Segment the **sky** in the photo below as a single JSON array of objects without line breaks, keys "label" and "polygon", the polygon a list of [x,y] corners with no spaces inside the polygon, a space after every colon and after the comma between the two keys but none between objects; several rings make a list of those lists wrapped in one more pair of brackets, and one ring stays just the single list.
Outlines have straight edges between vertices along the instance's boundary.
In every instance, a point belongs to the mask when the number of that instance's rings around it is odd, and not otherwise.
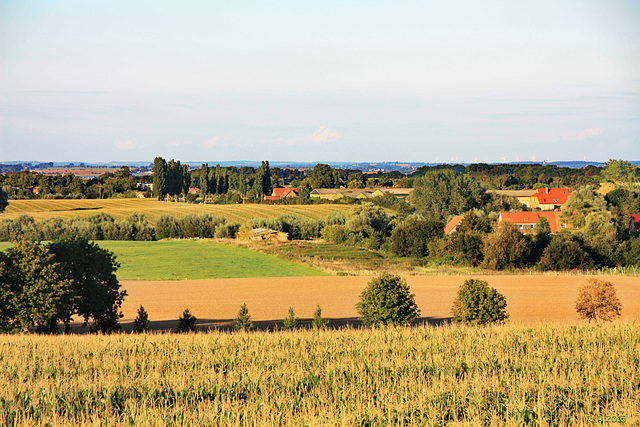
[{"label": "sky", "polygon": [[466,0],[264,1],[0,0],[0,161],[106,162],[151,161],[157,156],[187,162],[261,160],[301,162],[398,162],[456,163],[577,160],[604,161],[609,159],[640,160],[640,0],[470,1]]}]

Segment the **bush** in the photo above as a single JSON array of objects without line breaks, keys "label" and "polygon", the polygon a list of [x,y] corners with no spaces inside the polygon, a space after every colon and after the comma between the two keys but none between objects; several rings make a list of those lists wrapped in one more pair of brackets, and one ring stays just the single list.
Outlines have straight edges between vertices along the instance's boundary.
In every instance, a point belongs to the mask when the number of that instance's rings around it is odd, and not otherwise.
[{"label": "bush", "polygon": [[509,316],[505,310],[507,305],[505,297],[495,289],[489,287],[487,282],[475,279],[467,279],[460,288],[456,299],[453,304],[452,311],[455,322],[474,325],[478,325],[490,323],[503,323]]},{"label": "bush", "polygon": [[301,320],[297,317],[295,315],[293,308],[289,308],[288,315],[284,320],[283,323],[283,328],[286,330],[293,330],[298,328],[300,321]]},{"label": "bush", "polygon": [[137,317],[134,319],[133,326],[133,332],[138,333],[148,332],[149,321],[148,318],[148,314],[142,305],[141,305],[138,311]]},{"label": "bush", "polygon": [[186,308],[179,320],[178,332],[184,332],[182,333],[192,332],[196,330],[196,324],[197,318],[191,314],[189,310]]},{"label": "bush", "polygon": [[409,288],[405,280],[398,276],[387,274],[384,274],[371,280],[361,294],[360,298],[361,300],[356,306],[357,310],[366,326],[375,327],[386,325],[412,325],[418,319],[420,312],[415,302],[414,295],[409,292]]},{"label": "bush", "polygon": [[616,295],[616,291],[611,282],[597,279],[589,279],[586,285],[580,289],[576,303],[576,310],[582,319],[598,321],[610,321],[621,315],[621,304]]}]

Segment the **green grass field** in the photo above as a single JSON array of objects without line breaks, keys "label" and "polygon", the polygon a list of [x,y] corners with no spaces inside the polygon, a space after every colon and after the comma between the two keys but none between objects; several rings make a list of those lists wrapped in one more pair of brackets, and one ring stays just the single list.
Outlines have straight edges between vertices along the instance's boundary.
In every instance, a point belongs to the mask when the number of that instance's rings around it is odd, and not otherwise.
[{"label": "green grass field", "polygon": [[[119,280],[182,280],[265,277],[320,276],[328,274],[320,270],[305,266],[270,255],[235,246],[227,245],[204,240],[169,240],[152,242],[124,241],[97,241],[98,245],[113,252],[121,266],[116,273]],[[1,242],[0,251],[10,247],[13,243]]]},{"label": "green grass field", "polygon": [[0,426],[116,426],[304,426],[558,426],[637,425],[640,421],[640,327],[637,323],[595,324],[553,326],[425,327],[391,329],[238,333],[53,336],[24,335],[0,336]]},{"label": "green grass field", "polygon": [[143,214],[150,223],[154,224],[161,215],[168,214],[178,218],[191,213],[205,213],[222,216],[233,222],[244,223],[256,218],[273,218],[283,215],[292,215],[307,218],[320,218],[336,212],[344,212],[350,209],[351,205],[333,204],[305,205],[281,205],[247,204],[224,205],[179,203],[149,199],[102,199],[61,200],[38,199],[34,200],[10,200],[9,205],[4,212],[0,214],[0,220],[16,218],[19,214],[27,214],[38,220],[54,217],[67,218],[104,213],[111,215],[117,219],[121,219],[135,212]]}]

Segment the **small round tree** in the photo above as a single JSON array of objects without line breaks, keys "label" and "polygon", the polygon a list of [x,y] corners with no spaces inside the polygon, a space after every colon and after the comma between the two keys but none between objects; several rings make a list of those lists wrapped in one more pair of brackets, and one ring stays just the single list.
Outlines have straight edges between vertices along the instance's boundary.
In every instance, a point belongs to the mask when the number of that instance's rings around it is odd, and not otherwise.
[{"label": "small round tree", "polygon": [[476,325],[491,323],[503,323],[509,316],[505,310],[507,305],[505,297],[495,289],[489,287],[487,282],[475,279],[467,279],[460,288],[456,299],[453,304],[452,311],[455,322]]},{"label": "small round tree", "polygon": [[386,325],[411,325],[418,319],[420,312],[419,308],[415,302],[414,295],[409,292],[409,288],[405,280],[398,276],[388,274],[384,274],[371,280],[361,294],[360,298],[361,300],[356,306],[357,310],[366,326],[375,327]]},{"label": "small round tree", "polygon": [[197,318],[191,314],[189,310],[186,308],[182,315],[179,319],[178,331],[186,333],[188,332],[192,332],[196,330],[196,324]]},{"label": "small round tree", "polygon": [[621,304],[616,295],[616,291],[612,283],[604,280],[593,279],[589,279],[586,284],[579,291],[578,298],[576,302],[576,309],[580,317],[589,321],[610,321],[621,315]]},{"label": "small round tree", "polygon": [[135,333],[139,333],[148,332],[149,321],[148,318],[148,314],[142,305],[141,305],[138,311],[137,317],[134,320],[133,324],[133,328]]}]

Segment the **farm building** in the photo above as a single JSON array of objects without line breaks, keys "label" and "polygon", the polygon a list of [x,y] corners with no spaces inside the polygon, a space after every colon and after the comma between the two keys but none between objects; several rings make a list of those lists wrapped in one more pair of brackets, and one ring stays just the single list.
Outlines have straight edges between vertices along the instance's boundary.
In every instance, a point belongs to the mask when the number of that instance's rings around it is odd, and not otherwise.
[{"label": "farm building", "polygon": [[261,228],[257,228],[250,231],[250,240],[271,240],[277,242],[284,242],[288,241],[288,233],[283,232],[270,229]]},{"label": "farm building", "polygon": [[465,216],[457,215],[445,226],[444,231],[444,235],[447,236],[453,234],[464,218],[464,217]]},{"label": "farm building", "polygon": [[519,232],[524,233],[532,233],[535,226],[541,218],[545,218],[548,221],[551,233],[557,232],[563,229],[567,228],[567,224],[560,219],[558,211],[521,212],[517,212],[501,211],[499,218],[499,222],[504,221],[510,222],[516,225]]},{"label": "farm building", "polygon": [[630,234],[635,232],[639,232],[640,230],[640,214],[632,214],[630,219],[629,232]]},{"label": "farm building", "polygon": [[403,200],[410,194],[413,189],[411,188],[389,188],[367,189],[348,189],[344,188],[334,189],[324,189],[320,188],[311,190],[310,197],[328,200],[335,200],[346,197],[361,199],[370,199],[376,197],[382,197],[386,194],[392,194],[396,197]]},{"label": "farm building", "polygon": [[487,193],[489,194],[494,193],[498,195],[513,197],[517,199],[520,204],[526,206],[530,208],[532,196],[536,193],[536,190],[488,190]]},{"label": "farm building", "polygon": [[272,195],[263,197],[267,200],[277,200],[285,198],[291,198],[298,197],[298,188],[273,188]]},{"label": "farm building", "polygon": [[529,207],[533,209],[550,210],[560,209],[567,201],[570,196],[570,191],[566,188],[540,188],[530,197],[530,205]]}]

